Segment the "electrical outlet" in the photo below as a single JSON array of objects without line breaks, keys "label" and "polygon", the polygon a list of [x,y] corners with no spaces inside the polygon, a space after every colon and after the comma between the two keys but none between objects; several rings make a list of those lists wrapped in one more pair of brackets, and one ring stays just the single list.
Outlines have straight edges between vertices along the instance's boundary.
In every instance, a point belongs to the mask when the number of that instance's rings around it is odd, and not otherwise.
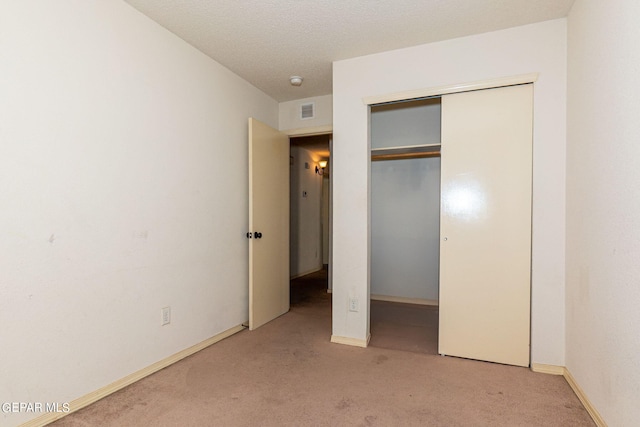
[{"label": "electrical outlet", "polygon": [[162,326],[167,325],[171,323],[171,310],[170,306],[168,306],[161,309],[161,324]]},{"label": "electrical outlet", "polygon": [[358,312],[358,299],[354,297],[353,297],[349,299],[349,311],[354,312]]}]

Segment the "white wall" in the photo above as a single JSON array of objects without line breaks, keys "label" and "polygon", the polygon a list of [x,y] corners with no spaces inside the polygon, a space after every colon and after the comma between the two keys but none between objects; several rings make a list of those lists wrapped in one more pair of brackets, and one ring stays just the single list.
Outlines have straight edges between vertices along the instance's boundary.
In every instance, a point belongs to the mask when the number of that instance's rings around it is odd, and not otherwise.
[{"label": "white wall", "polygon": [[635,426],[640,418],[639,394],[640,390],[640,189],[640,136],[638,90],[640,86],[640,52],[637,43],[640,38],[640,5],[634,0],[618,0],[607,2],[577,0],[570,13],[568,24],[568,138],[567,161],[567,355],[566,366],[609,426]]},{"label": "white wall", "polygon": [[[291,101],[283,102],[279,104],[279,130],[284,131],[288,131],[296,129],[303,129],[328,126],[332,125],[332,107],[332,95],[321,96],[299,99]],[[315,117],[311,119],[300,119],[300,105],[310,103],[315,103]]]},{"label": "white wall", "polygon": [[[124,3],[112,1],[57,0],[53,1],[2,1],[0,8],[0,221],[0,392],[2,402],[68,402],[245,321],[248,317],[247,274],[247,117],[253,116],[275,127],[278,123],[278,103]],[[14,425],[41,414],[0,414],[0,425]],[[172,307],[172,324],[160,327],[160,308]]]},{"label": "white wall", "polygon": [[329,239],[330,217],[330,182],[328,174],[329,174],[329,163],[327,163],[327,167],[325,169],[325,174],[323,175],[322,188],[321,213],[322,225],[322,252],[323,264],[329,264],[329,253],[330,243]]},{"label": "white wall", "polygon": [[[291,182],[290,192],[290,273],[292,277],[306,274],[322,268],[322,225],[321,212],[322,190],[322,176],[315,173],[315,168],[320,158],[315,157],[310,151],[300,147],[292,146],[290,151],[294,161],[290,171]],[[306,164],[310,165],[308,169],[304,168]]]},{"label": "white wall", "polygon": [[[371,170],[371,294],[418,299],[438,300],[439,290],[440,158],[423,158],[372,162]],[[371,148],[379,148],[431,144],[440,144],[441,107],[439,98],[372,107],[370,120],[371,126]]]},{"label": "white wall", "polygon": [[534,87],[534,141],[532,285],[532,362],[564,366],[564,281],[565,189],[566,99],[566,19],[560,19],[536,24],[340,61],[334,63],[334,117],[333,176],[334,180],[333,269],[333,335],[365,340],[368,333],[368,309],[364,303],[358,313],[347,311],[350,294],[362,301],[367,301],[369,290],[369,179],[367,107],[363,104],[363,97],[441,86],[536,72],[540,76]]}]

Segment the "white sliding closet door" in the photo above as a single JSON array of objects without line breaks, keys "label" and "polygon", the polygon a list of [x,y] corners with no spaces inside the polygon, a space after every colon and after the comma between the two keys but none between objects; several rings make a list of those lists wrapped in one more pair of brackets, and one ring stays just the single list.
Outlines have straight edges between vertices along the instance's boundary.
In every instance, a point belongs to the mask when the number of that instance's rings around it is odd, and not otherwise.
[{"label": "white sliding closet door", "polygon": [[442,96],[440,273],[440,294],[439,353],[455,356],[521,366],[530,366],[530,284],[533,86],[528,84]]}]

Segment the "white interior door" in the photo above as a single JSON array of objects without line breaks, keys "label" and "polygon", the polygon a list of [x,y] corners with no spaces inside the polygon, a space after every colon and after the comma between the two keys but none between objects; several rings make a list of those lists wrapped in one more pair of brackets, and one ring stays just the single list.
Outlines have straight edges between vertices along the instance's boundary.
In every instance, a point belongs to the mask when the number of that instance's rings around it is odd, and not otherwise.
[{"label": "white interior door", "polygon": [[253,330],[289,311],[289,141],[288,136],[250,117],[249,122],[249,234],[249,318],[249,329]]},{"label": "white interior door", "polygon": [[440,288],[439,354],[449,355],[528,367],[530,358],[530,285],[533,85],[528,84],[448,95],[442,97]]}]

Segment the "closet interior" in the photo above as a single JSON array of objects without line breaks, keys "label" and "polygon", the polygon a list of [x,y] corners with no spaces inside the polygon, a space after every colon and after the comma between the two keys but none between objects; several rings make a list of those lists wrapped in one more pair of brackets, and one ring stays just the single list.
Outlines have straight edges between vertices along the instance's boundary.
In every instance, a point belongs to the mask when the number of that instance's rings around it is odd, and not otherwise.
[{"label": "closet interior", "polygon": [[[384,306],[385,310],[395,311],[396,315],[385,317],[384,313],[375,313],[381,306],[372,304],[372,344],[384,333],[400,336],[407,333],[405,322],[415,327],[430,318],[432,325],[422,325],[437,333],[437,311],[439,287],[440,167],[441,117],[441,98],[437,97],[371,106],[370,119],[371,165],[371,236],[370,289],[371,299],[401,303],[420,304],[412,307]],[[426,304],[430,306],[431,314],[419,314]],[[429,344],[434,348],[428,352],[435,352],[435,341]],[[406,312],[406,320],[401,314]]]}]

